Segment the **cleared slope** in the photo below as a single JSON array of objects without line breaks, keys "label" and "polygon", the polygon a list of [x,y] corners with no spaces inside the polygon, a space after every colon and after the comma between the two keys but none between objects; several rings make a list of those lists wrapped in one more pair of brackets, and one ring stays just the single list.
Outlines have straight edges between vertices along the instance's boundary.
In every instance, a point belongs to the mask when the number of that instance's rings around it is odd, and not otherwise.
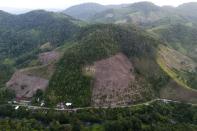
[{"label": "cleared slope", "polygon": [[40,77],[27,75],[22,73],[23,72],[17,71],[19,72],[15,72],[11,79],[6,83],[7,88],[14,91],[16,95],[17,98],[21,98],[26,97],[24,98],[28,97],[27,98],[31,97],[35,94],[38,89],[43,90],[45,90],[48,85],[48,80],[46,79],[44,79]]},{"label": "cleared slope", "polygon": [[159,49],[158,58],[157,60],[159,64],[166,73],[178,83],[183,86],[187,88],[196,89],[197,89],[197,76],[196,70],[197,66],[196,62],[195,62],[191,59],[189,57],[185,56],[178,52],[174,50],[161,45]]},{"label": "cleared slope", "polygon": [[[13,74],[11,78],[6,84],[7,88],[14,91],[16,95],[16,97],[21,98],[30,98],[35,94],[37,90],[41,90],[45,91],[48,86],[49,80],[54,72],[55,70],[55,63],[60,59],[61,55],[59,52],[51,51],[52,52],[47,52],[40,54],[38,60],[43,64],[39,66],[30,67],[30,68],[21,69],[17,71]],[[55,58],[54,56],[55,53]]]},{"label": "cleared slope", "polygon": [[143,81],[139,81],[138,77],[134,72],[134,68],[131,62],[124,54],[120,53],[117,54],[104,60],[96,61],[94,64],[90,69],[92,70],[93,68],[94,72],[93,78],[92,101],[92,105],[95,106],[112,106],[123,105],[132,104],[144,100],[144,94],[152,93],[150,87],[146,87],[149,85],[143,86]]}]

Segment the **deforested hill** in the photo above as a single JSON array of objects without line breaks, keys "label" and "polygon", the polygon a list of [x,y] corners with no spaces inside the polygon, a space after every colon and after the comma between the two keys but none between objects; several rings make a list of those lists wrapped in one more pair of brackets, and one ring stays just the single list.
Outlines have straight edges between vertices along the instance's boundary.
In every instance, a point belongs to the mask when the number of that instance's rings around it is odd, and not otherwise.
[{"label": "deforested hill", "polygon": [[[180,82],[184,84],[188,87],[190,87],[196,89],[197,87],[197,51],[196,53],[197,47],[197,41],[195,36],[197,35],[197,30],[195,25],[193,24],[188,25],[182,24],[173,24],[175,25],[166,26],[162,26],[149,29],[149,33],[150,32],[156,37],[160,39],[165,42],[168,46],[172,48],[173,49],[168,49],[162,48],[163,59],[166,59],[166,63],[161,65],[167,65],[165,70],[173,77],[177,79]],[[171,53],[171,57],[169,57],[170,55]]]},{"label": "deforested hill", "polygon": [[48,42],[50,42],[51,43],[53,48],[58,46],[64,42],[64,41],[72,39],[72,37],[78,29],[79,28],[77,24],[78,21],[74,19],[69,16],[59,13],[47,12],[48,11],[38,10],[37,11],[27,12],[29,13],[19,15],[15,15],[9,14],[5,12],[0,11],[0,59],[1,61],[5,59],[6,58],[13,58],[21,57],[25,55],[27,56],[32,53],[36,52],[36,50],[44,44]]},{"label": "deforested hill", "polygon": [[[143,18],[155,17],[154,13],[163,14],[163,9],[151,3],[145,2],[113,8],[116,10],[125,9],[120,16],[125,16],[122,14],[131,12],[138,16],[142,16],[137,23],[141,21],[146,22],[138,24],[146,28],[128,25],[128,23],[116,24],[108,22],[112,24],[97,24],[89,25],[83,22],[61,13],[48,12],[40,10],[20,15],[14,15],[3,12],[1,12],[0,26],[2,27],[0,32],[1,46],[0,59],[2,64],[1,69],[1,87],[6,86],[6,89],[14,91],[17,98],[26,98],[30,99],[35,103],[38,98],[45,101],[47,106],[53,106],[67,102],[72,103],[74,107],[99,106],[118,106],[129,105],[154,99],[159,98],[182,101],[192,103],[197,103],[196,78],[195,44],[195,34],[194,23],[179,21],[181,24],[177,23],[168,25],[166,19],[167,14],[161,15],[162,18],[156,19],[150,23]],[[120,20],[125,17],[116,17]],[[113,12],[118,15],[120,12]]]},{"label": "deforested hill", "polygon": [[31,66],[33,64],[34,66],[37,62],[37,58],[38,54],[45,51],[49,51],[61,45],[66,41],[72,40],[76,32],[78,32],[79,28],[80,21],[76,20],[73,18],[64,14],[60,13],[49,12],[42,10],[33,11],[23,14],[19,15],[15,15],[0,11],[0,70],[0,83],[1,87],[4,87],[6,82],[9,80],[16,67],[19,68]]},{"label": "deforested hill", "polygon": [[5,130],[44,130],[57,131],[61,130],[76,131],[130,131],[152,131],[169,130],[176,131],[180,130],[185,131],[197,131],[197,17],[196,13],[197,9],[196,3],[189,3],[174,7],[167,6],[161,7],[149,2],[138,2],[140,3],[116,5],[103,5],[92,3],[77,5],[69,8],[63,12],[50,12],[42,10],[36,10],[24,14],[14,15],[0,10],[0,129]]},{"label": "deforested hill", "polygon": [[[71,102],[75,106],[112,106],[133,104],[149,100],[160,97],[167,99],[178,100],[196,103],[197,92],[190,89],[191,88],[195,88],[195,84],[191,85],[187,88],[187,83],[182,84],[180,78],[173,77],[165,70],[169,65],[168,60],[172,60],[172,72],[174,68],[179,69],[179,66],[186,71],[195,70],[196,63],[185,56],[180,54],[177,52],[170,49],[163,43],[155,39],[146,33],[134,27],[126,26],[121,26],[109,24],[105,25],[99,24],[86,27],[82,29],[77,37],[77,42],[70,47],[65,51],[64,55],[57,64],[56,71],[49,82],[49,86],[46,91],[45,96],[48,105],[53,105],[62,102]],[[185,60],[188,61],[188,65],[192,66],[185,68],[180,62]],[[187,74],[183,78],[188,80],[193,80],[192,76]],[[174,62],[174,53],[179,59]],[[174,95],[176,91],[180,94]],[[167,54],[169,58],[164,58]],[[166,92],[171,89],[171,93]],[[189,79],[186,76],[191,76]],[[171,68],[169,68],[170,72]]]},{"label": "deforested hill", "polygon": [[133,27],[128,27],[112,25],[93,25],[95,26],[90,26],[83,29],[78,37],[78,43],[67,49],[63,57],[58,64],[56,70],[49,83],[49,86],[46,92],[46,100],[48,103],[53,105],[63,101],[72,102],[74,106],[91,106],[89,105],[100,106],[121,105],[130,104],[151,99],[159,95],[159,90],[169,82],[169,78],[161,69],[156,61],[157,46],[161,43]]}]

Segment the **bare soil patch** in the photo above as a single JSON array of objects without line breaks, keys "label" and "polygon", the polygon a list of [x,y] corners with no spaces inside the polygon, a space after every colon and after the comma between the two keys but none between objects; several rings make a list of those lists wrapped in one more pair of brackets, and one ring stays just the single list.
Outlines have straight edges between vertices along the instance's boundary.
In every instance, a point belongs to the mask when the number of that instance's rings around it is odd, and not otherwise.
[{"label": "bare soil patch", "polygon": [[91,67],[91,70],[94,70],[94,77],[92,95],[92,105],[95,106],[108,106],[123,105],[130,104],[137,99],[141,97],[139,90],[141,90],[139,86],[137,86],[137,82],[135,81],[135,77],[132,72],[134,71],[132,64],[126,56],[121,53],[118,54],[107,59],[101,60],[94,63],[93,67]]},{"label": "bare soil patch", "polygon": [[55,51],[49,51],[51,52],[46,52],[39,54],[39,57],[38,58],[41,63],[45,65],[46,64],[48,64],[52,62],[57,62],[60,58],[61,56],[59,52]]},{"label": "bare soil patch", "polygon": [[57,62],[60,58],[61,57],[60,53],[55,51],[50,51],[52,52],[48,52],[42,53],[40,54],[38,60],[44,65],[28,68],[22,69],[15,72],[12,77],[6,84],[7,88],[15,91],[16,95],[16,97],[24,97],[29,98],[33,96],[39,88],[40,89],[44,91],[47,88],[49,81],[55,70],[55,62]]},{"label": "bare soil patch", "polygon": [[55,64],[51,63],[51,64],[38,66],[22,69],[19,71],[22,73],[29,76],[33,76],[40,77],[46,79],[48,79],[49,80],[53,74],[55,70],[56,67]]},{"label": "bare soil patch", "polygon": [[48,81],[47,79],[39,78],[41,77],[32,76],[24,74],[19,71],[16,72],[15,72],[11,79],[6,83],[6,87],[7,85],[8,89],[10,89],[14,91],[15,91],[16,95],[16,97],[24,97],[29,98],[33,96],[33,94],[35,94],[38,89],[45,90],[48,85]]}]

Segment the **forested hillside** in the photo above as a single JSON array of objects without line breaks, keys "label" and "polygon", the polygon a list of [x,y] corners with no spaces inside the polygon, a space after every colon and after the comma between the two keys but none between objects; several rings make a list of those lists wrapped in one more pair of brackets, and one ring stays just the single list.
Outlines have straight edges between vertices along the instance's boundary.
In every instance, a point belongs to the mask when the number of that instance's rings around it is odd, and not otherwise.
[{"label": "forested hillside", "polygon": [[[133,24],[148,31],[152,37],[161,41],[170,48],[171,48],[178,52],[174,54],[179,62],[179,66],[184,66],[188,65],[190,67],[191,64],[194,68],[190,70],[186,69],[187,70],[180,70],[176,67],[173,68],[174,75],[173,79],[177,78],[184,83],[185,87],[196,88],[196,67],[197,45],[195,37],[197,32],[196,27],[196,23],[197,23],[196,19],[197,15],[194,13],[190,13],[196,11],[197,7],[195,2],[183,4],[177,7],[171,7],[167,6],[161,7],[149,2],[141,2],[128,5],[119,8],[115,8],[111,7],[111,8],[96,14],[89,20],[89,22],[96,23],[111,23],[118,24],[122,25]],[[193,62],[192,63],[186,61],[185,57],[191,58]],[[182,58],[180,57],[179,52],[185,56]],[[164,63],[159,65],[166,65],[165,60]],[[173,53],[169,53],[169,55],[173,55]],[[169,71],[168,74],[172,74]]]},{"label": "forested hillside", "polygon": [[149,31],[152,31],[157,36],[171,47],[180,52],[186,55],[187,55],[192,58],[196,61],[197,61],[197,51],[196,53],[197,45],[197,40],[195,36],[197,35],[197,29],[195,25],[191,25],[177,24],[172,24],[174,25],[165,26],[160,28],[158,27],[150,29]]},{"label": "forested hillside", "polygon": [[25,14],[19,15],[14,15],[8,14],[4,12],[1,12],[0,17],[0,50],[0,59],[3,60],[6,58],[18,58],[16,61],[18,60],[20,64],[24,61],[25,57],[30,56],[34,54],[38,51],[39,47],[47,42],[51,43],[53,47],[57,47],[57,46],[62,44],[64,41],[72,39],[73,35],[78,29],[77,25],[73,22],[77,21],[70,17],[60,13],[47,12],[45,11],[40,10],[36,11],[33,11]]},{"label": "forested hillside", "polygon": [[18,15],[14,15],[1,11],[0,14],[0,57],[1,71],[0,78],[1,76],[0,86],[4,86],[9,79],[16,67],[18,68],[30,66],[32,62],[32,60],[37,59],[38,54],[44,51],[51,50],[61,45],[66,41],[72,40],[75,34],[79,29],[78,21],[74,19],[69,16],[59,13],[47,12],[42,10],[33,11],[25,14]]}]

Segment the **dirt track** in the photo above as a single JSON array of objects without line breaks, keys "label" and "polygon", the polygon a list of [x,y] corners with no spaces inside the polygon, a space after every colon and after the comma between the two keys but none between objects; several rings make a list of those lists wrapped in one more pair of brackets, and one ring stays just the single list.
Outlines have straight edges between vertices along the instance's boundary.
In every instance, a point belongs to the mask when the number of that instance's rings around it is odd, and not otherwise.
[{"label": "dirt track", "polygon": [[[25,107],[32,110],[40,110],[38,109],[47,110],[51,110],[62,111],[75,112],[79,110],[94,109],[105,109],[112,108],[110,109],[117,108],[130,108],[140,106],[144,106],[142,105],[148,106],[153,103],[158,101],[166,103],[183,103],[179,101],[175,101],[166,99],[156,99],[146,102],[132,105],[116,106],[103,106],[103,107],[101,106],[97,107],[99,106],[95,107],[82,107],[67,109],[68,108],[64,109],[54,108],[45,107],[37,106],[26,105],[14,104],[10,104],[15,107],[18,106]],[[196,104],[187,103],[185,104],[189,104],[193,106],[197,106]],[[0,106],[2,106],[1,104]]]}]

